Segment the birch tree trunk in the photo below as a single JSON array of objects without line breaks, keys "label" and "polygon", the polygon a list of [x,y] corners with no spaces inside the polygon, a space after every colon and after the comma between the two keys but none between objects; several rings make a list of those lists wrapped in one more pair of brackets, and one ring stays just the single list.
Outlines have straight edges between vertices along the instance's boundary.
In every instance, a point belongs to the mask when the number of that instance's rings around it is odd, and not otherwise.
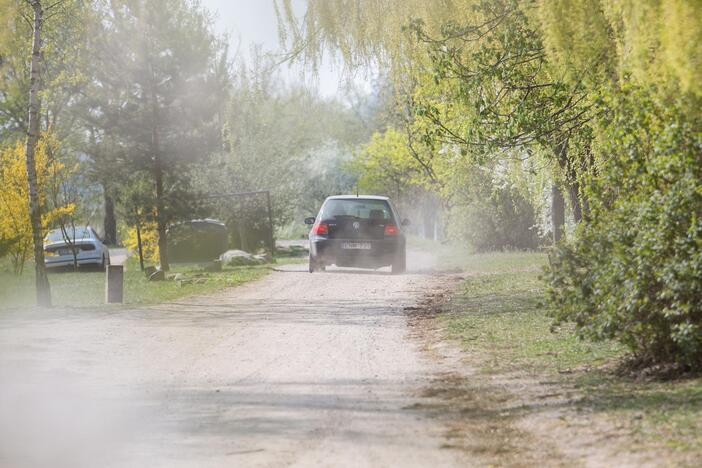
[{"label": "birch tree trunk", "polygon": [[28,121],[28,127],[25,151],[26,159],[26,167],[28,179],[29,202],[29,210],[32,229],[35,267],[37,305],[44,307],[51,307],[50,287],[44,263],[43,239],[41,223],[41,210],[38,189],[35,159],[35,152],[40,132],[41,104],[39,95],[41,86],[40,73],[41,36],[43,21],[43,8],[40,0],[27,0],[33,10],[33,36],[30,72]]}]

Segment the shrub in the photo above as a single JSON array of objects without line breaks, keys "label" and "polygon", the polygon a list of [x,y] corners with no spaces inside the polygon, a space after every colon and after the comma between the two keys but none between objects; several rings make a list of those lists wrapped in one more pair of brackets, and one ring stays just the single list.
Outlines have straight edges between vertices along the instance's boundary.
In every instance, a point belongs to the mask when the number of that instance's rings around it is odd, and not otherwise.
[{"label": "shrub", "polygon": [[221,222],[214,220],[192,220],[171,226],[168,230],[168,251],[170,261],[174,263],[183,262],[206,262],[217,258],[228,249],[228,235],[226,226]]},{"label": "shrub", "polygon": [[598,339],[616,339],[628,346],[640,365],[673,364],[702,369],[702,170],[700,122],[689,116],[684,103],[660,105],[646,90],[625,89],[622,98],[603,102],[610,114],[600,130],[600,153],[608,156],[602,160],[597,178],[590,187],[589,195],[593,210],[591,223],[580,227],[573,241],[555,248],[545,277],[548,283],[547,295],[556,321],[573,321],[580,336]]},{"label": "shrub", "polygon": [[[145,222],[140,227],[140,232],[142,244],[142,249],[144,260],[155,263],[159,262],[158,236],[157,227],[155,222]],[[127,235],[124,244],[130,251],[138,255],[138,244],[137,231],[135,226],[130,226],[127,231]]]},{"label": "shrub", "polygon": [[447,222],[450,236],[465,241],[478,251],[489,251],[511,249],[536,249],[543,241],[537,226],[537,215],[534,207],[518,188],[507,182],[496,183],[491,177],[492,173],[474,168],[470,168],[460,181],[462,189],[461,202],[451,210]]},{"label": "shrub", "polygon": [[[10,255],[15,274],[21,274],[27,259],[31,257],[33,249],[31,225],[28,202],[28,186],[24,143],[20,140],[0,151],[0,256]],[[46,230],[50,224],[60,217],[72,214],[75,210],[75,205],[51,206],[48,188],[52,185],[59,187],[69,176],[72,171],[55,158],[49,157],[58,153],[60,148],[57,139],[50,133],[43,133],[36,150],[35,161],[37,175],[38,197],[42,212],[42,229]]]}]

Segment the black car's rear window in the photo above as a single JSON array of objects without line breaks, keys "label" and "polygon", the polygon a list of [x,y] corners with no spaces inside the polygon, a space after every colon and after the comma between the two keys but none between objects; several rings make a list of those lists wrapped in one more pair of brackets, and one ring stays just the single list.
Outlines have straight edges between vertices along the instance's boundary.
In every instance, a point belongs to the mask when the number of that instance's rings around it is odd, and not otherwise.
[{"label": "black car's rear window", "polygon": [[378,221],[392,221],[393,217],[388,202],[384,200],[362,199],[331,199],[324,204],[321,215],[321,219],[328,220],[349,217],[360,219]]}]

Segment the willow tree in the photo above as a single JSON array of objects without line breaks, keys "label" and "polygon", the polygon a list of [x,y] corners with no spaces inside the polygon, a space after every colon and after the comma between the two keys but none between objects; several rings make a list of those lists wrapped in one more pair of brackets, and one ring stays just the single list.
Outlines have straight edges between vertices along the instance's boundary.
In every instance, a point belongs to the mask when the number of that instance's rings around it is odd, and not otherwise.
[{"label": "willow tree", "polygon": [[550,59],[560,67],[571,80],[586,80],[592,87],[608,82],[613,82],[619,86],[632,81],[647,86],[656,86],[660,95],[702,96],[702,63],[699,58],[702,54],[702,5],[699,1],[675,0],[539,0],[536,16],[540,22]]},{"label": "willow tree", "polygon": [[351,2],[344,0],[307,0],[305,12],[301,16],[290,0],[274,0],[279,23],[281,40],[289,45],[291,57],[303,58],[314,67],[318,66],[326,52],[340,52],[347,66],[358,67],[375,63],[396,66],[405,60],[411,49],[403,29],[412,19],[421,18],[437,30],[444,23],[469,14],[473,0],[457,0],[453,1],[439,0],[362,0]]},{"label": "willow tree", "polygon": [[[408,134],[408,140],[421,139],[437,151],[440,145],[461,148],[461,153],[477,160],[490,156],[494,158],[512,148],[540,147],[550,154],[558,169],[553,179],[563,178],[568,189],[576,222],[582,218],[577,156],[568,154],[569,140],[589,119],[586,92],[582,86],[569,84],[561,79],[558,70],[549,67],[537,22],[531,18],[533,8],[526,2],[511,0],[485,2],[465,0],[448,2],[436,0],[400,2],[389,0],[381,2],[368,0],[351,3],[338,1],[325,2],[311,1],[304,15],[298,20],[287,2],[279,9],[281,18],[288,27],[281,36],[290,42],[293,55],[302,53],[315,64],[326,49],[339,50],[348,65],[353,67],[373,63],[389,67],[401,90],[403,107],[410,110],[415,124]],[[554,237],[558,240],[564,223],[564,203],[560,188],[554,184],[552,203]]]},{"label": "willow tree", "polygon": [[564,208],[560,185],[567,188],[576,224],[583,218],[583,205],[587,216],[587,202],[580,186],[580,172],[590,164],[590,158],[571,141],[584,141],[586,148],[591,134],[589,123],[593,115],[589,90],[584,84],[563,79],[562,72],[548,60],[540,31],[530,16],[530,8],[517,0],[504,0],[481,4],[474,9],[475,17],[469,21],[448,23],[437,36],[430,35],[420,22],[412,26],[419,44],[426,49],[429,57],[426,74],[439,85],[434,95],[428,94],[418,102],[418,111],[435,126],[431,136],[447,142],[465,147],[477,153],[500,154],[513,148],[535,148],[547,153],[555,164],[553,180],[562,179],[562,183],[554,184],[552,192],[553,231],[556,242],[560,238],[564,217]]}]

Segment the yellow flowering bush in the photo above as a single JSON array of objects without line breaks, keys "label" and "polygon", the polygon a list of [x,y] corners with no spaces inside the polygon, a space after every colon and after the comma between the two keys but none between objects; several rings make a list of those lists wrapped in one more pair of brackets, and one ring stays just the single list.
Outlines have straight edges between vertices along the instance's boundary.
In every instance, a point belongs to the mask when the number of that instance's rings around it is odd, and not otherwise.
[{"label": "yellow flowering bush", "polygon": [[[18,140],[15,144],[0,151],[0,222],[0,240],[6,247],[5,254],[10,256],[15,274],[21,274],[26,260],[32,256],[32,230],[30,221],[28,201],[28,185],[26,167],[25,150],[23,142]],[[70,171],[59,161],[48,156],[57,154],[58,142],[50,133],[44,133],[41,138],[36,149],[35,160],[40,205],[42,206],[42,237],[51,222],[62,216],[71,215],[75,210],[75,204],[49,208],[47,201],[47,187],[58,180],[62,180],[70,175]]]}]

